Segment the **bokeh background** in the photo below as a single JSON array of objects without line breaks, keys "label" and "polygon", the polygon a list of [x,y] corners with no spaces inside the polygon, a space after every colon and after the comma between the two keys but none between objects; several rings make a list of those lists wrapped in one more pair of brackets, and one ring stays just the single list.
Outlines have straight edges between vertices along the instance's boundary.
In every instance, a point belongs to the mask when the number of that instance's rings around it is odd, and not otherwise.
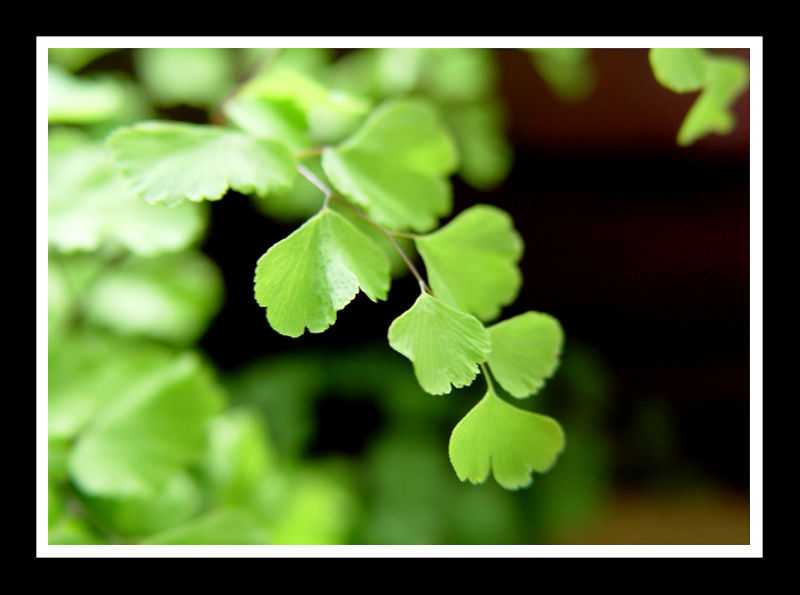
[{"label": "bokeh background", "polygon": [[[301,488],[280,513],[284,521],[271,533],[278,543],[445,544],[449,543],[650,544],[749,544],[749,95],[746,91],[733,107],[738,124],[729,136],[711,135],[685,148],[676,145],[676,132],[697,94],[678,95],[660,86],[652,76],[646,49],[599,49],[588,52],[586,88],[575,96],[561,95],[525,51],[493,49],[498,97],[505,111],[507,140],[513,148],[513,164],[502,182],[484,190],[454,178],[455,213],[480,202],[508,210],[525,242],[522,292],[503,317],[535,309],[559,318],[567,335],[561,367],[545,389],[522,406],[557,418],[566,432],[568,446],[553,469],[519,492],[504,491],[491,480],[480,486],[459,483],[446,457],[450,430],[478,399],[480,386],[434,398],[417,388],[408,361],[387,346],[386,329],[410,305],[419,289],[408,274],[394,280],[389,301],[374,304],[361,295],[339,314],[336,324],[324,333],[290,339],[273,332],[252,295],[254,264],[267,248],[295,229],[298,223],[269,216],[236,192],[211,205],[210,225],[200,248],[220,268],[226,299],[198,344],[216,366],[232,407],[254,412],[263,424],[271,456]],[[136,50],[117,50],[87,62],[78,73],[123,72],[137,79]],[[207,122],[208,110],[179,104],[160,108],[159,116],[194,122]],[[343,60],[357,50],[329,51],[327,60]],[[748,50],[718,50],[750,60]]]}]

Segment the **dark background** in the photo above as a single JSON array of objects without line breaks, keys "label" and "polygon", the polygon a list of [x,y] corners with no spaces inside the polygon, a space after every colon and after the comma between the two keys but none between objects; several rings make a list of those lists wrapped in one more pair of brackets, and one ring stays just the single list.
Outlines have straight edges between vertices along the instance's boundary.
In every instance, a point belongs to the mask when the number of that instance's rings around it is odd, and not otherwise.
[{"label": "dark background", "polygon": [[[615,382],[609,425],[615,449],[614,479],[623,491],[690,471],[712,482],[724,497],[735,523],[747,523],[749,470],[749,93],[745,93],[733,107],[738,121],[732,135],[707,137],[690,147],[678,147],[674,138],[696,94],[677,95],[660,86],[652,76],[645,50],[593,50],[598,85],[591,96],[576,104],[554,98],[522,51],[497,51],[501,72],[501,91],[509,113],[509,137],[515,149],[515,166],[503,186],[485,194],[454,180],[455,213],[477,202],[492,203],[510,212],[527,246],[521,265],[525,281],[519,299],[503,313],[504,318],[531,309],[551,313],[561,321],[567,337],[566,352],[576,344],[600,354]],[[272,332],[251,293],[256,259],[293,229],[263,217],[243,198],[213,203],[212,222],[204,249],[222,268],[228,293],[224,308],[201,345],[224,369],[233,369],[262,355],[309,348],[345,349],[384,341],[389,323],[412,303],[418,289],[410,275],[394,281],[389,301],[374,304],[361,295],[339,314],[338,322],[325,333],[290,339]],[[645,404],[665,413],[670,429],[670,456],[657,464],[641,456],[634,438]],[[619,508],[629,512],[637,507],[623,497]],[[336,407],[321,407],[326,416],[336,415]],[[727,51],[748,59],[749,51]],[[352,425],[369,433],[369,423]]]}]

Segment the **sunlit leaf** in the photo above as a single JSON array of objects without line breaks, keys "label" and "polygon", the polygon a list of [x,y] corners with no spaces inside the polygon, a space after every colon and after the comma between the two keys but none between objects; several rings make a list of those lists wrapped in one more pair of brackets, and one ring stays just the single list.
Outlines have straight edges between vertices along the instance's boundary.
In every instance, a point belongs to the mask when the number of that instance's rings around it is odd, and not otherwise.
[{"label": "sunlit leaf", "polygon": [[114,166],[108,149],[100,142],[84,142],[70,147],[66,150],[58,150],[58,134],[50,134],[51,145],[48,162],[48,237],[50,244],[62,251],[97,250],[104,243],[119,245],[135,253],[145,255],[182,250],[199,238],[206,225],[207,211],[204,205],[185,203],[171,208],[149,204],[131,192]]},{"label": "sunlit leaf", "polygon": [[272,191],[284,191],[290,188],[296,174],[294,157],[284,145],[273,141],[256,138],[220,127],[173,122],[151,121],[120,129],[111,135],[107,141],[117,165],[133,191],[150,202],[172,205],[187,199],[195,201],[221,199],[229,188],[247,194],[263,195]]},{"label": "sunlit leaf", "polygon": [[388,332],[390,346],[411,360],[418,380],[422,388],[430,394],[445,394],[451,392],[451,386],[458,388],[471,384],[478,371],[478,364],[485,360],[490,351],[491,345],[488,333],[475,317],[455,309],[426,293],[422,293],[412,307],[393,321]]},{"label": "sunlit leaf", "polygon": [[84,125],[108,122],[128,122],[138,118],[147,117],[148,113],[139,95],[138,90],[128,81],[116,76],[105,75],[75,76],[54,64],[49,64],[47,84],[48,102],[48,122],[52,124],[67,124]]},{"label": "sunlit leaf", "polygon": [[551,467],[564,446],[564,434],[558,423],[549,417],[519,409],[502,400],[490,389],[483,398],[455,427],[450,438],[449,449],[450,460],[459,479],[473,483],[483,483],[491,471],[499,485],[507,489],[515,489],[528,486],[532,481],[532,471],[545,472]]},{"label": "sunlit leaf", "polygon": [[56,347],[49,350],[48,359],[48,435],[50,439],[72,439],[89,425],[100,410],[112,404],[129,390],[169,364],[174,356],[171,350],[155,344],[128,340],[109,335],[74,333],[65,337]]},{"label": "sunlit leaf", "polygon": [[233,410],[215,419],[210,426],[208,451],[203,469],[203,473],[210,492],[216,504],[223,506],[248,507],[257,505],[259,483],[265,480],[269,480],[275,464],[265,430],[257,416],[245,410]]},{"label": "sunlit leaf", "polygon": [[167,480],[160,490],[150,495],[140,495],[124,498],[84,497],[84,503],[91,511],[93,517],[102,522],[103,526],[118,535],[128,537],[150,535],[186,521],[200,511],[203,504],[203,494],[196,482],[185,470],[180,470]]},{"label": "sunlit leaf", "polygon": [[649,53],[649,61],[655,78],[662,86],[679,93],[697,91],[702,88],[705,80],[705,62],[703,50],[695,48],[652,48]]},{"label": "sunlit leaf", "polygon": [[[236,94],[236,99],[256,101],[271,113],[273,120],[282,117],[290,117],[287,123],[299,133],[306,133],[317,142],[328,142],[337,140],[351,132],[366,115],[371,106],[369,101],[351,94],[327,87],[308,75],[293,69],[284,67],[273,67],[248,81]],[[302,118],[299,122],[296,115]]]},{"label": "sunlit leaf", "polygon": [[293,337],[301,336],[307,327],[312,334],[322,332],[335,322],[337,312],[346,306],[356,295],[360,289],[373,301],[386,299],[390,282],[388,260],[382,250],[337,213],[329,209],[325,209],[305,223],[288,237],[272,246],[258,261],[255,277],[255,296],[260,305],[267,308],[267,318],[271,326],[279,333]]},{"label": "sunlit leaf", "polygon": [[125,497],[154,495],[185,465],[200,461],[204,453],[207,421],[220,412],[224,399],[222,391],[209,370],[195,354],[186,353],[116,397],[81,435],[69,455],[68,466],[71,478],[82,492],[92,496]]},{"label": "sunlit leaf", "polygon": [[522,256],[523,241],[514,228],[512,219],[506,212],[488,205],[477,205],[466,210],[442,228],[426,236],[416,238],[415,242],[426,267],[430,285],[437,297],[447,304],[472,314],[483,320],[489,320],[499,315],[501,307],[510,304],[515,299],[522,284],[522,278],[517,263]]},{"label": "sunlit leaf", "polygon": [[148,544],[171,545],[257,545],[270,543],[269,535],[252,514],[246,511],[237,509],[216,509],[178,526],[158,534],[147,540]]},{"label": "sunlit leaf", "polygon": [[397,101],[386,104],[372,112],[366,123],[343,144],[335,148],[326,148],[323,154],[323,168],[337,189],[345,196],[363,208],[378,222],[396,230],[409,228],[419,231],[428,231],[436,225],[438,218],[448,213],[451,208],[451,188],[446,176],[454,172],[457,164],[456,152],[452,141],[430,107],[420,101]]},{"label": "sunlit leaf", "polygon": [[85,297],[86,319],[126,335],[139,335],[179,344],[187,345],[198,339],[222,304],[223,284],[220,272],[208,258],[198,252],[184,252],[151,258],[132,258],[115,266],[102,275],[91,287]]},{"label": "sunlit leaf", "polygon": [[557,320],[547,314],[536,312],[527,312],[507,320],[502,321],[488,328],[492,343],[492,350],[488,357],[488,364],[492,373],[503,388],[515,397],[521,398],[536,393],[557,368],[563,342],[563,332]]},{"label": "sunlit leaf", "polygon": [[233,57],[230,49],[216,48],[173,48],[141,48],[134,51],[134,62],[137,73],[142,83],[157,102],[163,105],[185,104],[202,107],[210,107],[216,105],[235,84]]}]

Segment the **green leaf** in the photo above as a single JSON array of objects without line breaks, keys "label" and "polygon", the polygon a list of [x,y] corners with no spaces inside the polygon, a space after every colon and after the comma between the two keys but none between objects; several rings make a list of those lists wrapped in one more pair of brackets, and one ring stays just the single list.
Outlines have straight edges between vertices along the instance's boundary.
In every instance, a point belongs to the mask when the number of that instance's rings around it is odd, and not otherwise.
[{"label": "green leaf", "polygon": [[695,48],[651,48],[649,54],[649,61],[656,80],[663,86],[677,93],[691,92],[700,90],[703,86],[705,79],[705,63],[703,50]]},{"label": "green leaf", "polygon": [[741,93],[746,89],[748,82],[748,67],[741,59],[722,56],[707,56],[705,62],[705,88],[688,113],[678,132],[677,141],[679,145],[687,146],[710,133],[729,134],[735,126],[735,118],[730,108]]},{"label": "green leaf", "polygon": [[307,132],[307,121],[304,115],[294,104],[290,103],[268,101],[250,97],[235,97],[225,103],[224,108],[225,115],[233,124],[254,137],[278,141],[295,151],[311,147],[313,144]]},{"label": "green leaf", "polygon": [[48,62],[57,64],[70,71],[75,72],[99,57],[116,50],[111,48],[48,48]]},{"label": "green leaf", "polygon": [[390,283],[388,260],[380,248],[338,214],[328,209],[324,209],[289,236],[271,247],[258,261],[255,277],[255,297],[260,306],[267,307],[267,320],[278,333],[293,337],[301,336],[307,327],[311,333],[323,332],[336,321],[336,312],[347,306],[361,289],[373,301],[386,299]]},{"label": "green leaf", "polygon": [[204,453],[207,422],[221,411],[224,398],[221,389],[208,369],[195,354],[186,353],[116,398],[79,438],[69,455],[68,466],[71,478],[82,492],[94,496],[121,497],[145,496],[157,494],[182,466],[200,461]]},{"label": "green leaf", "polygon": [[493,189],[506,178],[511,168],[513,159],[513,150],[505,135],[505,118],[501,108],[497,102],[485,102],[445,109],[443,115],[453,133],[461,159],[459,176],[470,185],[481,190]]},{"label": "green leaf", "polygon": [[216,509],[176,527],[163,532],[149,539],[146,543],[162,545],[258,545],[270,543],[269,537],[264,529],[252,515],[246,511],[235,509]]},{"label": "green leaf", "polygon": [[[262,105],[282,108],[284,113],[289,109],[292,116],[292,122],[300,131],[305,132],[318,143],[335,141],[350,133],[366,115],[372,105],[366,99],[341,91],[329,88],[305,74],[287,67],[273,67],[263,72],[243,85],[235,97],[242,99],[258,100]],[[299,114],[302,119],[299,127],[295,114]]]},{"label": "green leaf", "polygon": [[514,229],[511,217],[504,211],[488,205],[477,205],[466,210],[442,228],[428,235],[414,239],[425,265],[430,285],[437,297],[449,305],[474,315],[483,320],[488,320],[499,316],[501,307],[510,304],[516,298],[522,283],[522,276],[516,264],[522,256],[523,244],[521,237]]},{"label": "green leaf", "polygon": [[556,319],[546,314],[537,312],[527,312],[496,324],[487,329],[491,337],[492,350],[488,357],[488,364],[492,373],[502,387],[512,395],[519,398],[528,396],[538,391],[557,368],[563,343],[563,332],[560,325]]},{"label": "green leaf", "polygon": [[284,191],[290,189],[296,173],[294,157],[284,145],[273,141],[256,138],[220,127],[173,122],[150,121],[123,128],[110,135],[107,142],[112,151],[115,162],[129,183],[132,190],[150,202],[172,205],[187,199],[195,201],[221,199],[229,188],[245,194],[254,193],[260,195],[275,191]]},{"label": "green leaf", "polygon": [[104,244],[120,245],[135,253],[145,255],[182,250],[200,237],[206,227],[207,211],[204,205],[186,203],[170,208],[148,204],[130,191],[114,166],[108,149],[99,142],[75,142],[65,149],[60,149],[59,133],[51,133],[48,166],[48,238],[51,245],[62,251],[96,251]]},{"label": "green leaf", "polygon": [[282,545],[315,545],[340,544],[345,540],[354,522],[356,506],[356,499],[346,484],[333,474],[317,471],[304,470],[292,478],[285,501],[274,521],[269,524],[270,533],[274,543]]},{"label": "green leaf", "polygon": [[216,48],[141,48],[134,51],[134,63],[137,74],[143,84],[158,103],[166,106],[181,104],[203,107],[215,106],[234,85],[234,66],[230,49]]},{"label": "green leaf", "polygon": [[118,535],[127,537],[151,535],[188,520],[200,511],[203,503],[203,495],[196,481],[185,470],[180,470],[169,478],[159,491],[151,495],[120,498],[84,497],[84,503],[90,510],[94,518],[102,522],[102,526],[106,527]]},{"label": "green leaf", "polygon": [[[464,103],[481,100],[490,94],[495,85],[498,76],[491,50],[480,48],[424,48],[422,58],[419,87],[439,102],[450,103]],[[397,50],[410,51],[406,48],[393,48]]]},{"label": "green leaf", "polygon": [[652,48],[649,54],[650,63],[655,77],[660,84],[673,91],[681,93],[702,90],[700,95],[689,111],[680,128],[677,137],[678,145],[687,146],[711,133],[729,134],[735,126],[735,118],[730,108],[742,92],[747,88],[749,73],[747,63],[738,57],[714,55],[698,48]]},{"label": "green leaf", "polygon": [[[306,220],[319,212],[324,202],[324,194],[313,184],[303,176],[297,176],[295,185],[287,192],[271,193],[263,197],[254,197],[252,201],[256,208],[269,217],[287,223],[295,223]],[[326,181],[321,165],[321,157],[312,157],[304,161],[304,166],[322,181]],[[330,204],[331,209],[337,205]],[[336,209],[340,212],[346,209]]]},{"label": "green leaf", "polygon": [[199,252],[184,252],[151,258],[130,258],[107,271],[94,282],[84,297],[87,320],[126,335],[138,335],[166,341],[181,345],[189,345],[199,338],[221,306],[224,288],[220,272],[212,261]]},{"label": "green leaf", "polygon": [[544,472],[551,467],[564,446],[564,434],[559,424],[552,418],[517,408],[502,400],[490,389],[483,398],[454,428],[449,443],[449,454],[454,470],[461,481],[467,480],[475,484],[484,482],[491,470],[497,483],[507,489],[515,489],[528,486],[533,481],[531,471]]},{"label": "green leaf", "polygon": [[427,231],[435,227],[439,217],[446,215],[452,208],[451,188],[447,176],[456,170],[457,158],[453,142],[437,119],[434,110],[423,102],[407,100],[390,102],[375,110],[359,131],[337,148],[326,148],[323,153],[323,168],[337,189],[345,196],[366,210],[371,217],[380,223],[396,230],[411,228],[417,231]]},{"label": "green leaf", "polygon": [[529,48],[528,51],[539,74],[556,96],[568,101],[580,101],[590,94],[594,87],[596,75],[589,59],[590,50],[583,48]]},{"label": "green leaf", "polygon": [[248,508],[257,506],[260,494],[258,490],[260,482],[270,480],[275,464],[265,430],[257,416],[247,410],[232,410],[212,421],[209,431],[209,443],[208,452],[203,470],[211,494],[217,505]]},{"label": "green leaf", "polygon": [[53,124],[67,124],[84,125],[108,122],[126,122],[137,118],[146,117],[147,111],[137,90],[128,80],[112,76],[74,76],[57,65],[49,64],[47,85],[48,101],[48,123]]},{"label": "green leaf", "polygon": [[71,515],[63,514],[58,521],[48,532],[48,544],[53,545],[96,545],[107,544],[108,542],[94,530],[82,519]]},{"label": "green leaf", "polygon": [[422,388],[430,394],[445,394],[451,392],[451,385],[458,388],[471,384],[479,369],[478,364],[485,361],[491,349],[490,336],[483,326],[475,317],[452,308],[440,300],[426,293],[422,293],[412,307],[393,321],[388,332],[389,345],[412,361],[416,377]]},{"label": "green leaf", "polygon": [[58,346],[49,350],[48,359],[48,435],[50,439],[72,439],[89,425],[100,410],[111,405],[127,392],[169,364],[174,357],[171,350],[158,345],[96,334],[82,333],[66,336]]}]

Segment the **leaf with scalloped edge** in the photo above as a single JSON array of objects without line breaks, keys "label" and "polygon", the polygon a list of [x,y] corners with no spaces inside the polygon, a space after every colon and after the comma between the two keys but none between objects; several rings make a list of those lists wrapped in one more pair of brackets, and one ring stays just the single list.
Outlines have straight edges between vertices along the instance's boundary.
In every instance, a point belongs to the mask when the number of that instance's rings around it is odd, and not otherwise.
[{"label": "leaf with scalloped edge", "polygon": [[490,389],[483,398],[454,428],[449,443],[449,455],[453,468],[461,481],[469,480],[473,484],[483,483],[491,470],[497,483],[507,489],[516,489],[530,485],[533,481],[532,472],[545,472],[553,465],[559,453],[563,450],[565,442],[563,430],[555,420],[547,416],[519,409],[504,401]]},{"label": "leaf with scalloped edge", "polygon": [[492,339],[492,350],[487,361],[493,375],[504,389],[517,398],[525,397],[537,392],[558,367],[563,340],[563,332],[557,320],[548,314],[530,311],[493,325],[487,329]]},{"label": "leaf with scalloped edge", "polygon": [[485,360],[491,349],[489,334],[477,318],[455,309],[427,293],[422,293],[411,307],[391,323],[388,333],[390,346],[411,360],[420,386],[429,394],[445,394],[451,392],[451,386],[458,388],[471,384],[478,372],[479,364]]},{"label": "leaf with scalloped edge", "polygon": [[428,235],[416,238],[415,242],[425,265],[431,287],[436,295],[447,304],[472,314],[484,321],[499,316],[501,307],[510,304],[515,299],[522,284],[522,276],[516,264],[522,256],[523,243],[518,233],[514,230],[512,218],[505,212],[490,205],[477,205],[466,210],[442,228]]},{"label": "leaf with scalloped edge", "polygon": [[296,175],[294,157],[283,144],[268,139],[258,139],[239,132],[215,126],[161,121],[149,121],[116,130],[107,140],[116,164],[126,179],[132,191],[152,203],[177,204],[186,199],[196,201],[221,199],[229,189],[246,194],[264,195],[269,192],[286,191],[291,187]]},{"label": "leaf with scalloped edge", "polygon": [[387,103],[374,111],[358,131],[345,142],[336,148],[327,147],[323,152],[323,169],[338,191],[365,210],[376,221],[395,230],[411,228],[422,233],[435,227],[439,218],[449,213],[452,207],[451,187],[447,178],[457,167],[457,155],[453,142],[439,121],[433,109],[422,101],[399,100]]},{"label": "leaf with scalloped edge", "polygon": [[303,335],[306,328],[313,333],[323,332],[336,321],[336,312],[347,306],[361,289],[373,301],[386,299],[390,283],[389,262],[383,251],[339,214],[326,208],[306,222],[288,237],[272,246],[258,261],[255,276],[255,296],[259,305],[267,308],[266,316],[270,324],[277,332],[292,337]]},{"label": "leaf with scalloped edge", "polygon": [[100,143],[79,138],[69,147],[58,147],[68,139],[69,133],[60,130],[50,133],[48,140],[48,239],[50,244],[60,251],[94,251],[105,245],[120,245],[137,254],[148,255],[185,249],[202,235],[207,221],[207,205],[186,203],[170,207],[149,204],[128,190],[124,180],[114,166],[108,149]]}]

